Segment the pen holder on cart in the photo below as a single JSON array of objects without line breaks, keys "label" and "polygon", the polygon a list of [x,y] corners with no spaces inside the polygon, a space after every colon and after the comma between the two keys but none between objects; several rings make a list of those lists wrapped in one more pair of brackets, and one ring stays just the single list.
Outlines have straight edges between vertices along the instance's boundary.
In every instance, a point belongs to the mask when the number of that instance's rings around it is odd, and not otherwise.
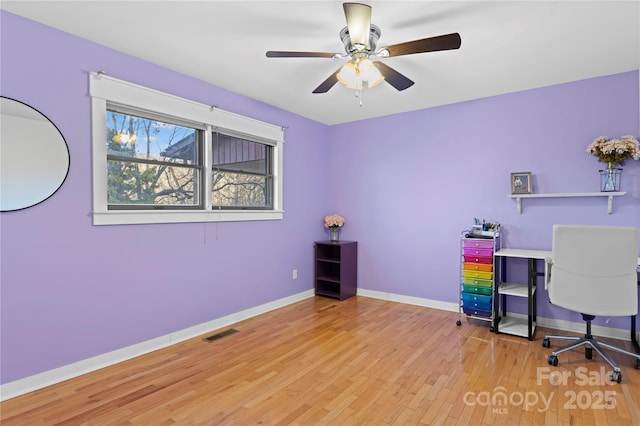
[{"label": "pen holder on cart", "polygon": [[498,230],[484,230],[486,227],[484,229],[482,225],[473,225],[471,231],[471,236],[493,237],[499,232],[499,228]]}]

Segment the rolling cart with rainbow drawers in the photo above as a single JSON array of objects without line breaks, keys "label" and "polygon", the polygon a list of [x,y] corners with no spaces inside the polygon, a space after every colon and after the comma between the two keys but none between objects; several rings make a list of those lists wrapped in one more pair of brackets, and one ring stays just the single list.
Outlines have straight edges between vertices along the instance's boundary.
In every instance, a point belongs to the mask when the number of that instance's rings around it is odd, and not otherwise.
[{"label": "rolling cart with rainbow drawers", "polygon": [[494,331],[493,289],[495,284],[493,268],[494,264],[494,253],[500,249],[500,232],[484,232],[479,235],[469,231],[464,231],[460,238],[460,305],[459,309],[460,317],[456,323],[459,327],[463,316],[490,322],[490,331]]}]

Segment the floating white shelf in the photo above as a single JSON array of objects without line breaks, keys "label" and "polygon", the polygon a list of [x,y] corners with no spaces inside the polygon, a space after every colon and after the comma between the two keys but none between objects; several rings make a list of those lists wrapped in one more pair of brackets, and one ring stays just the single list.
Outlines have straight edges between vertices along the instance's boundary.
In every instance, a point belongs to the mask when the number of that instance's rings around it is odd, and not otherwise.
[{"label": "floating white shelf", "polygon": [[559,198],[582,197],[608,197],[608,213],[612,214],[613,197],[625,195],[627,192],[620,191],[618,192],[599,192],[577,193],[545,193],[537,194],[511,194],[506,196],[516,200],[518,213],[522,214],[522,198]]}]

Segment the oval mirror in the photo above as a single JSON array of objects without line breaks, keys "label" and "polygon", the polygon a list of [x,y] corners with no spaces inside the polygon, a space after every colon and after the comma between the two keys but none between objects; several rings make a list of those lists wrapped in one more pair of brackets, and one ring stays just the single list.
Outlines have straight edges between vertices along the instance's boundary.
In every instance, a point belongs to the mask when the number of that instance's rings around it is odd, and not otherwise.
[{"label": "oval mirror", "polygon": [[43,114],[32,107],[14,99],[2,96],[0,108],[0,211],[6,212],[24,209],[38,204],[52,196],[62,185],[69,171],[70,161],[69,149],[63,136],[57,127]]}]

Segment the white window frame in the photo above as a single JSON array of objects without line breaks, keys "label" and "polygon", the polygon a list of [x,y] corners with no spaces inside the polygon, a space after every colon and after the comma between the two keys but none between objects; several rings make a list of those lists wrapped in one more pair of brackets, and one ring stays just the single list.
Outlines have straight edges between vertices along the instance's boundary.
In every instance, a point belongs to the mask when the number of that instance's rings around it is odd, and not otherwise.
[{"label": "white window frame", "polygon": [[[284,129],[279,126],[249,118],[214,107],[114,78],[98,72],[90,72],[89,79],[91,102],[92,130],[93,225],[167,223],[278,220],[283,219],[283,163]],[[107,132],[106,114],[107,105],[112,103],[122,105],[143,111],[147,111],[192,122],[202,123],[206,128],[204,140],[204,172],[205,198],[202,209],[140,210],[109,210],[107,196],[107,150],[105,139]],[[271,142],[273,146],[273,208],[268,210],[249,210],[212,209],[211,196],[211,185],[212,153],[211,134],[214,129],[223,129]]]}]

